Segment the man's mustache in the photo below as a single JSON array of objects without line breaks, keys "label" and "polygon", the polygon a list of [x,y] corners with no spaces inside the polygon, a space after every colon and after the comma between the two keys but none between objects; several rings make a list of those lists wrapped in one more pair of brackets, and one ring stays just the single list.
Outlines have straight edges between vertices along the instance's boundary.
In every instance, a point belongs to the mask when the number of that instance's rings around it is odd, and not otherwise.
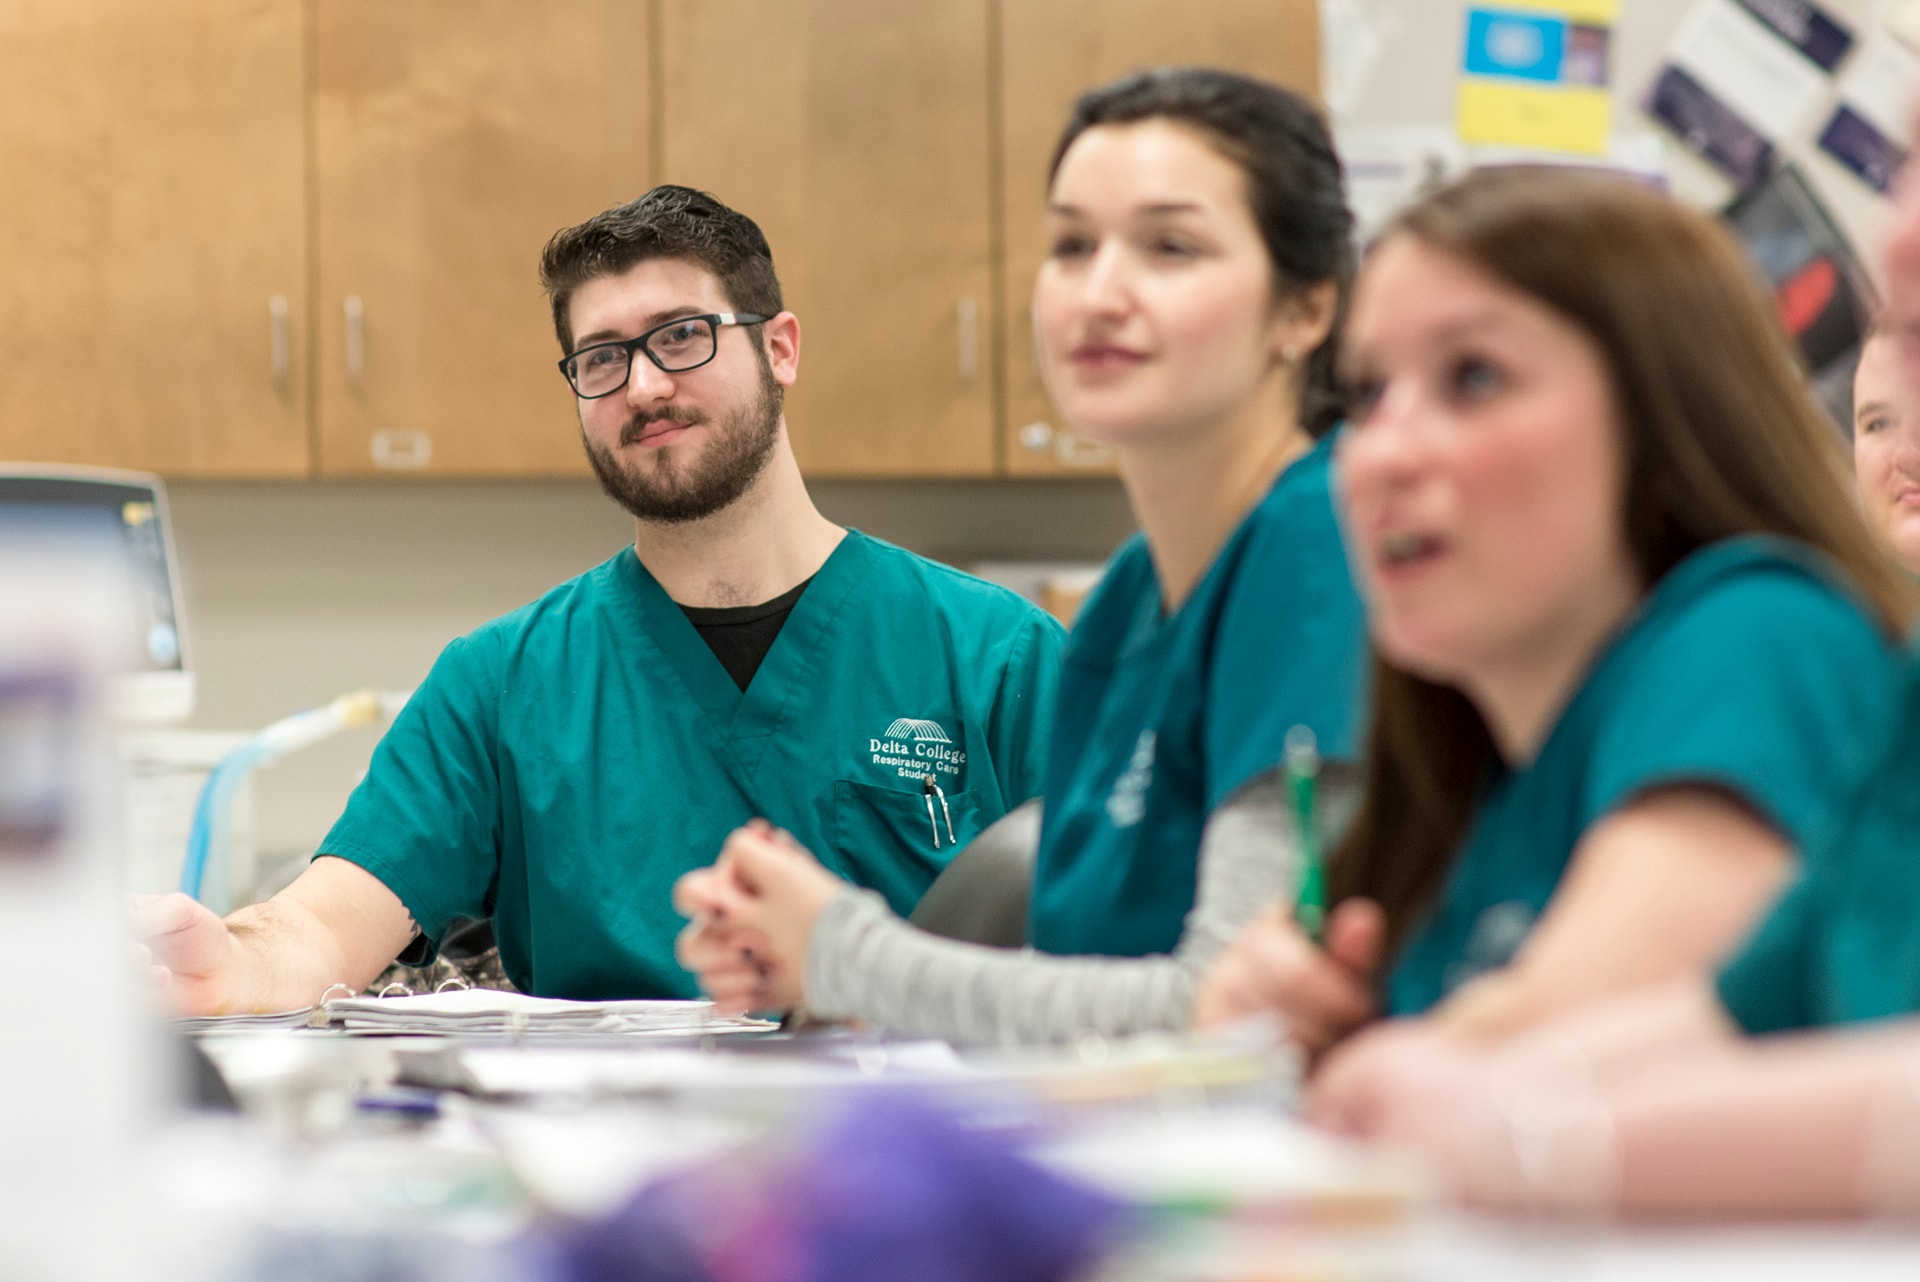
[{"label": "man's mustache", "polygon": [[706,422],[707,415],[688,407],[667,407],[658,411],[636,414],[622,430],[620,445],[625,446],[635,443],[654,425],[661,422],[670,422],[688,426]]}]

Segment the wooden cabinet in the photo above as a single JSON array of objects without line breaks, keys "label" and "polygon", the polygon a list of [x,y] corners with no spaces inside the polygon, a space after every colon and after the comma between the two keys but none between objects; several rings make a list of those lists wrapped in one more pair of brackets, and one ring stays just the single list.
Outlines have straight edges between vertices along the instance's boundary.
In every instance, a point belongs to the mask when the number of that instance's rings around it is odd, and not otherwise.
[{"label": "wooden cabinet", "polygon": [[1102,470],[1103,454],[1057,431],[1032,364],[1028,295],[1040,258],[1044,168],[1071,99],[1084,88],[1144,62],[1211,62],[1312,90],[1319,65],[1316,4],[1300,0],[700,0],[8,0],[0,5],[0,254],[0,457],[127,466],[186,476],[579,475],[586,472],[536,262],[550,234],[664,180],[708,188],[763,224],[804,337],[800,381],[788,401],[796,451],[810,476],[975,477]]},{"label": "wooden cabinet", "polygon": [[192,476],[288,476],[307,472],[303,130],[302,0],[8,0],[0,12],[0,251],[0,458],[121,466]]},{"label": "wooden cabinet", "polygon": [[1047,165],[1071,104],[1081,92],[1129,70],[1150,65],[1203,64],[1243,71],[1317,97],[1319,90],[1319,29],[1315,0],[1206,0],[1173,5],[1162,0],[1003,0],[1001,96],[1005,132],[1002,192],[1005,233],[1004,312],[1006,471],[1013,475],[1042,475],[1111,470],[1108,450],[1076,439],[1062,430],[1042,387],[1033,356],[1029,302],[1033,280],[1045,253],[1042,233]]},{"label": "wooden cabinet", "polygon": [[788,399],[788,420],[801,466],[812,476],[987,476],[996,470],[989,67],[990,0],[702,0],[698,3],[661,3],[660,178],[706,189],[759,222],[769,238],[789,307],[803,323],[800,381]]},{"label": "wooden cabinet", "polygon": [[383,473],[526,476],[586,474],[572,398],[554,365],[560,356],[538,275],[538,256],[551,233],[644,191],[650,185],[648,0],[325,0],[313,7],[317,438],[319,472],[325,476]]}]

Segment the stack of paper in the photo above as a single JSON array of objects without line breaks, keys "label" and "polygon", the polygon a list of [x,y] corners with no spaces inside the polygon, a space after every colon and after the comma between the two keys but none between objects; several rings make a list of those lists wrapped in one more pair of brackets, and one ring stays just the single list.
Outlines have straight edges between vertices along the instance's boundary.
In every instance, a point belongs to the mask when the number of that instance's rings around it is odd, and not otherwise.
[{"label": "stack of paper", "polygon": [[658,1036],[689,1036],[768,1029],[774,1025],[748,1018],[716,1016],[709,1001],[647,1000],[588,1002],[536,997],[491,990],[467,989],[440,993],[382,998],[335,998],[324,1003],[322,1010],[329,1024],[353,1032],[428,1034],[612,1034]]},{"label": "stack of paper", "polygon": [[174,1027],[187,1034],[196,1035],[223,1032],[241,1032],[270,1029],[307,1027],[311,1013],[310,1008],[303,1007],[298,1009],[278,1012],[175,1018],[172,1022]]}]

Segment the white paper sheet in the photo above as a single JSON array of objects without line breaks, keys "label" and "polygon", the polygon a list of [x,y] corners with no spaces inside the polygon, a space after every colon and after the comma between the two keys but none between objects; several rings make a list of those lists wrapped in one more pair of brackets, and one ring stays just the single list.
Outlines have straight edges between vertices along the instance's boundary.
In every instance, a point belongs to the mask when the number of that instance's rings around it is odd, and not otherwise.
[{"label": "white paper sheet", "polygon": [[1667,57],[1769,140],[1778,143],[1800,130],[1818,108],[1830,84],[1824,71],[1729,0],[1700,0],[1682,22],[1669,47]]}]

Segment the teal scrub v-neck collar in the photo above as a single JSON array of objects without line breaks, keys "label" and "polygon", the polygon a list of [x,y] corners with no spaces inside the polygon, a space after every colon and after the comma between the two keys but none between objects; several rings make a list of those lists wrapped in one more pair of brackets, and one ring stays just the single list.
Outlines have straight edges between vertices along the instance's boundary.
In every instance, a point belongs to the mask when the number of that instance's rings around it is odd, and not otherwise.
[{"label": "teal scrub v-neck collar", "polygon": [[[1309,476],[1312,463],[1329,461],[1337,432],[1330,432],[1311,442],[1303,452],[1288,461],[1263,492],[1259,500],[1242,515],[1186,597],[1171,611],[1166,610],[1164,586],[1150,551],[1145,557],[1145,589],[1115,655],[1118,663],[1132,663],[1173,634],[1177,622],[1190,615],[1211,613],[1213,597],[1227,590],[1224,582],[1237,562],[1238,548],[1261,518],[1261,511],[1276,491],[1290,483],[1288,478]],[[1144,533],[1133,536],[1144,546]]]},{"label": "teal scrub v-neck collar", "polygon": [[722,740],[736,743],[773,734],[796,695],[810,687],[822,648],[830,639],[834,622],[865,577],[863,570],[873,554],[872,541],[855,529],[847,531],[801,596],[745,691],[741,691],[686,615],[659,584],[631,548],[619,559],[620,575],[631,590],[626,599],[639,645],[666,669],[671,671]]},{"label": "teal scrub v-neck collar", "polygon": [[1224,567],[1235,558],[1229,553],[1252,523],[1256,506],[1235,527],[1215,555],[1200,579],[1172,611],[1166,610],[1164,588],[1150,553],[1145,558],[1145,589],[1127,626],[1124,638],[1116,649],[1116,664],[1130,664],[1145,661],[1170,644],[1182,620],[1193,615],[1209,613],[1214,595],[1223,590],[1222,583],[1229,571]]}]

